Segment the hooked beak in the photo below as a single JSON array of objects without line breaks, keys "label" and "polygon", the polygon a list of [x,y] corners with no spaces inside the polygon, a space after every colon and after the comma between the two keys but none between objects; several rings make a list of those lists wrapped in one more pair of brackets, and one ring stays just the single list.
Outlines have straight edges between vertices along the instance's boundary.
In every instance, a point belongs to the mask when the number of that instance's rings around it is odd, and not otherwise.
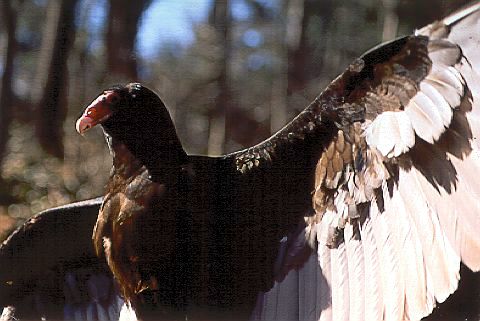
[{"label": "hooked beak", "polygon": [[109,118],[113,113],[110,107],[111,102],[115,95],[116,99],[117,94],[111,91],[107,91],[95,99],[85,110],[83,114],[76,122],[76,129],[79,134],[83,135],[87,131],[97,125],[100,124]]}]

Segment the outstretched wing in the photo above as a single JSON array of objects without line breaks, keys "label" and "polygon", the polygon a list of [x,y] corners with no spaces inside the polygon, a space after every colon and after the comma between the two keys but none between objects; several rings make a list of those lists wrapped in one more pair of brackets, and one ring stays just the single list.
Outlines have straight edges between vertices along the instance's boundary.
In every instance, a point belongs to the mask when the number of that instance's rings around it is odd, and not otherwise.
[{"label": "outstretched wing", "polygon": [[[333,123],[332,138],[326,145],[316,165],[313,198],[314,215],[306,218],[305,238],[317,252],[297,271],[293,271],[260,300],[255,318],[265,320],[279,319],[288,312],[287,320],[418,320],[430,314],[438,301],[442,302],[458,288],[461,262],[474,271],[480,270],[480,181],[475,177],[480,171],[480,154],[477,139],[480,133],[480,4],[478,3],[418,31],[414,34],[380,46],[368,52],[349,66],[302,114],[274,138],[274,142],[289,135],[307,139],[319,122]],[[240,157],[239,164],[248,166],[253,154],[271,153],[274,147],[259,145]]]},{"label": "outstretched wing", "polygon": [[123,303],[119,296],[110,273],[106,265],[99,261],[94,252],[91,237],[102,198],[75,203],[44,211],[30,219],[12,234],[0,246],[0,308],[7,307],[0,320],[38,320],[42,318],[48,320],[118,320]]}]

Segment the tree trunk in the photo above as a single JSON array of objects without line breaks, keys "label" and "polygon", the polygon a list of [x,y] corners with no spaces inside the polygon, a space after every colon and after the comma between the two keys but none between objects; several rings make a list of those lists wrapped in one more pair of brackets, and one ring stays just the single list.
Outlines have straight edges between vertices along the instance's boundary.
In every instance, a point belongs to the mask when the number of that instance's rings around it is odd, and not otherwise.
[{"label": "tree trunk", "polygon": [[384,19],[383,23],[382,42],[388,41],[393,39],[397,36],[397,32],[399,20],[396,12],[397,0],[382,0],[383,5],[384,9]]},{"label": "tree trunk", "polygon": [[64,147],[63,146],[63,123],[66,117],[68,88],[67,63],[69,53],[73,44],[75,32],[75,8],[78,0],[50,0],[48,4],[47,20],[43,35],[41,52],[38,64],[36,82],[32,96],[33,101],[37,104],[36,125],[36,132],[40,144],[45,151],[54,156],[59,158],[63,158]]},{"label": "tree trunk", "polygon": [[13,76],[14,60],[16,49],[16,41],[15,36],[16,28],[17,12],[12,6],[12,0],[5,0],[1,2],[2,18],[7,35],[6,52],[4,63],[3,73],[1,82],[0,103],[0,164],[3,159],[9,136],[9,128],[12,118],[12,105],[14,98],[12,88]]},{"label": "tree trunk", "polygon": [[[328,32],[328,25],[332,17],[333,7],[333,0],[324,0],[320,1],[314,0],[290,0],[288,11],[287,40],[288,50],[288,96],[298,91],[304,90],[310,80],[318,76],[323,67],[323,58],[318,58],[313,62],[313,49],[308,40],[310,35],[307,33],[310,22],[313,18],[319,19],[322,23],[317,26],[323,34]],[[316,48],[317,53],[315,57],[324,57],[319,51],[325,52],[325,48]],[[317,34],[317,37],[322,36]]]},{"label": "tree trunk", "polygon": [[123,0],[109,0],[110,7],[108,21],[108,27],[106,37],[106,43],[107,59],[106,63],[107,67],[108,77],[113,78],[117,83],[119,78],[124,79],[129,82],[138,80],[137,63],[135,49],[135,41],[141,16],[144,11],[150,4],[152,0],[141,0],[137,1]]},{"label": "tree trunk", "polygon": [[278,58],[278,62],[275,67],[275,74],[272,86],[272,95],[270,109],[270,132],[274,133],[286,124],[288,117],[288,99],[287,101],[290,71],[296,69],[291,67],[295,62],[289,65],[289,54],[296,51],[299,46],[301,36],[303,31],[302,24],[304,9],[304,0],[284,0],[282,6],[281,14],[277,17],[275,30],[276,44],[275,52]]},{"label": "tree trunk", "polygon": [[311,50],[307,42],[307,37],[306,33],[309,21],[309,14],[305,12],[306,0],[289,0],[287,10],[287,21],[286,40],[288,51],[288,95],[290,95],[297,91],[304,89],[308,80],[307,77],[307,69],[309,54]]},{"label": "tree trunk", "polygon": [[210,22],[214,27],[217,33],[219,46],[222,48],[223,53],[219,63],[220,69],[217,80],[219,92],[215,100],[215,104],[210,114],[210,120],[208,144],[208,155],[220,155],[225,151],[226,135],[226,115],[228,111],[231,96],[230,92],[228,76],[228,64],[230,56],[230,25],[229,4],[229,0],[215,0],[212,14],[210,18]]}]

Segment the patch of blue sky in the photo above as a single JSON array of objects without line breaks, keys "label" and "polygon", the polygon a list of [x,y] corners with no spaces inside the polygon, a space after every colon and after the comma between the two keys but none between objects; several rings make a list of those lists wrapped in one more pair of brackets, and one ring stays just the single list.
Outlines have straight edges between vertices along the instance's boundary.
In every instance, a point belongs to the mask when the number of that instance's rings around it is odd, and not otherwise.
[{"label": "patch of blue sky", "polygon": [[81,0],[76,7],[77,13],[75,17],[75,22],[78,27],[85,27],[85,30],[88,34],[87,50],[94,51],[103,46],[104,36],[107,20],[107,13],[108,5],[106,0]]},{"label": "patch of blue sky", "polygon": [[140,23],[139,32],[137,38],[137,52],[140,57],[148,59],[156,57],[164,46],[170,47],[174,43],[176,47],[185,48],[191,45],[195,40],[195,34],[193,29],[195,25],[207,19],[212,4],[212,0],[156,0],[150,6],[144,14]]},{"label": "patch of blue sky", "polygon": [[[160,54],[161,50],[166,48],[170,49],[174,48],[179,51],[193,44],[195,40],[195,35],[194,28],[196,24],[206,21],[210,12],[214,0],[154,0],[142,16],[137,37],[136,49],[138,54],[141,58],[148,59],[154,58]],[[82,0],[79,5],[79,11],[82,12],[89,7],[87,19],[89,38],[89,49],[94,50],[102,45],[104,36],[102,31],[104,30],[106,24],[108,5],[107,0]],[[244,0],[235,0],[231,2],[231,11],[233,20],[244,21],[250,19],[253,12],[251,6]],[[252,38],[248,40],[250,45],[258,41],[255,35],[251,34]]]},{"label": "patch of blue sky", "polygon": [[103,29],[106,24],[108,4],[107,4],[106,0],[98,0],[94,1],[90,0],[83,0],[79,5],[78,11],[82,12],[90,6],[91,11],[88,17],[88,25],[92,32],[99,33],[101,29]]},{"label": "patch of blue sky", "polygon": [[251,18],[253,11],[252,7],[248,4],[247,4],[245,0],[239,0],[231,2],[231,11],[232,17],[234,20],[241,21],[246,21]]}]

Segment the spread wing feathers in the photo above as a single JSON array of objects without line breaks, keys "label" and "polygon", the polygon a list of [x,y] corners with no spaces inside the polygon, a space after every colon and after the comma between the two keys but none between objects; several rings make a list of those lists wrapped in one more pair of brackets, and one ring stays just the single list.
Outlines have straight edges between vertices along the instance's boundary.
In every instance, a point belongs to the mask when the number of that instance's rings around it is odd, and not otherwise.
[{"label": "spread wing feathers", "polygon": [[108,268],[97,259],[91,241],[91,232],[102,200],[99,198],[47,210],[36,215],[15,231],[0,246],[0,308],[4,308],[0,321],[44,319],[49,320],[118,320],[122,309],[124,314],[129,311],[123,304]]},{"label": "spread wing feathers", "polygon": [[[410,59],[402,57],[403,53],[388,62],[391,69],[387,68],[380,74],[381,80],[375,89],[375,93],[368,93],[363,99],[369,109],[368,103],[382,109],[381,114],[365,124],[366,141],[370,147],[378,149],[383,156],[396,157],[408,151],[415,143],[415,135],[430,143],[434,143],[450,124],[454,109],[459,106],[465,90],[465,82],[458,70],[453,67],[462,59],[460,47],[443,39],[426,39],[426,52],[418,51],[422,56],[416,56],[415,60],[421,58],[421,64],[414,69],[410,69],[408,65]],[[425,74],[420,81],[415,78],[415,74],[420,71]],[[389,109],[384,109],[382,100],[389,101]]]},{"label": "spread wing feathers", "polygon": [[[480,3],[420,30],[413,36],[400,39],[370,51],[353,64],[318,97],[321,102],[326,96],[338,106],[337,128],[335,136],[322,153],[316,167],[313,201],[314,215],[305,218],[304,239],[316,251],[301,268],[290,272],[298,275],[297,288],[290,284],[289,291],[299,295],[297,320],[418,320],[430,314],[438,301],[442,302],[457,289],[461,261],[473,271],[480,270],[480,184],[475,176],[480,170],[480,147],[476,140],[480,132],[480,40]],[[273,320],[280,309],[272,308],[273,304],[279,305],[283,284],[282,280],[272,290],[277,299],[273,300],[269,292],[265,296],[263,320]],[[365,117],[363,121],[344,119],[342,110],[363,109]],[[300,280],[316,280],[316,284],[303,284]]]}]

